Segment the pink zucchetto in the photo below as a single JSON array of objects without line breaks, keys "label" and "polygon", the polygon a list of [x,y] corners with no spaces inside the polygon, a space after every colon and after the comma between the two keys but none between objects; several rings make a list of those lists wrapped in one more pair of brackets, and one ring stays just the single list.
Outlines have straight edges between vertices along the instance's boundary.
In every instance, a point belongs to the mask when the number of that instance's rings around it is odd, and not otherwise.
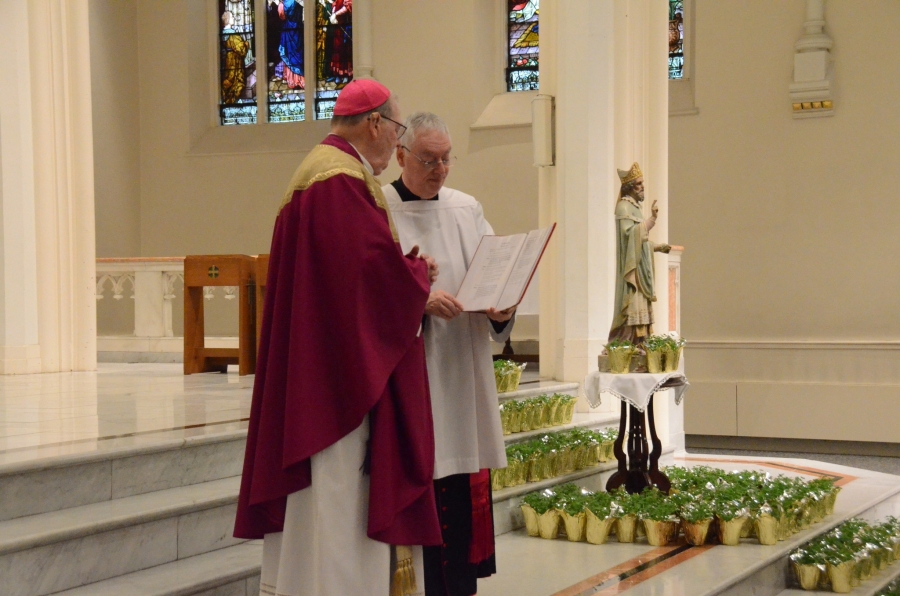
[{"label": "pink zucchetto", "polygon": [[387,101],[391,94],[390,90],[383,85],[372,79],[354,79],[343,88],[336,101],[333,113],[336,116],[353,116],[373,111]]}]

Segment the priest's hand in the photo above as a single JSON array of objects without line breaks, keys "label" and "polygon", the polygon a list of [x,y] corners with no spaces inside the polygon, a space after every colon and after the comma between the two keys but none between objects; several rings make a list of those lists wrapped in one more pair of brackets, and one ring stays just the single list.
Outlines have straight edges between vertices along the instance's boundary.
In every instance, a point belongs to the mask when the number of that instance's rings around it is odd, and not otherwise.
[{"label": "priest's hand", "polygon": [[514,306],[502,311],[499,311],[493,308],[489,308],[486,312],[487,316],[492,320],[499,323],[505,322],[510,320],[518,307]]},{"label": "priest's hand", "polygon": [[463,305],[453,296],[442,290],[432,291],[429,296],[425,310],[425,314],[438,317],[445,320],[451,320],[460,314],[463,310]]},{"label": "priest's hand", "polygon": [[653,249],[656,252],[666,253],[666,254],[670,253],[672,247],[668,244],[661,244],[659,245],[655,245]]}]

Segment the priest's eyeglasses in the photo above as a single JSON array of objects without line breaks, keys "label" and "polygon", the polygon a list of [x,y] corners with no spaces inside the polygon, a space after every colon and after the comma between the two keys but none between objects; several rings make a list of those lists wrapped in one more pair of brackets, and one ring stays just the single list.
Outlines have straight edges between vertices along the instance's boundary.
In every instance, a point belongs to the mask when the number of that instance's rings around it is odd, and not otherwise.
[{"label": "priest's eyeglasses", "polygon": [[442,165],[446,168],[450,168],[456,161],[456,156],[451,156],[445,159],[440,159],[431,161],[427,161],[423,159],[410,150],[408,147],[401,145],[401,147],[414,157],[428,170],[432,170],[438,167],[438,165]]}]

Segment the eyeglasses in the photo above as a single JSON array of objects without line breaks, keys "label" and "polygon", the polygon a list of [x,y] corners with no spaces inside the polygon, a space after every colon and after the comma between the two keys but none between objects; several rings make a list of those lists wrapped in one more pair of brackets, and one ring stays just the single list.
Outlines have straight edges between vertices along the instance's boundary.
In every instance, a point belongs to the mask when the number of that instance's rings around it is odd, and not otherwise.
[{"label": "eyeglasses", "polygon": [[445,159],[440,159],[432,161],[427,161],[423,159],[410,150],[408,147],[401,145],[401,147],[414,157],[428,170],[432,170],[438,167],[438,165],[442,165],[446,168],[450,168],[456,161],[456,156],[451,156]]},{"label": "eyeglasses", "polygon": [[407,129],[405,125],[398,122],[388,117],[381,115],[381,119],[382,118],[391,122],[396,125],[399,129],[397,136],[398,139],[404,135]]}]

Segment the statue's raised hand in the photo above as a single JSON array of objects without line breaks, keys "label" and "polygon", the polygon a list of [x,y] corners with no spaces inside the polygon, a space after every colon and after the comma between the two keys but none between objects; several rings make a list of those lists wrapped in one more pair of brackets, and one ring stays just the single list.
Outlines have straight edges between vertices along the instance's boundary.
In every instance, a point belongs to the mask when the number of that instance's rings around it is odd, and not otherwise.
[{"label": "statue's raised hand", "polygon": [[655,200],[654,200],[651,206],[651,216],[656,219],[659,209],[657,205],[657,201]]}]

